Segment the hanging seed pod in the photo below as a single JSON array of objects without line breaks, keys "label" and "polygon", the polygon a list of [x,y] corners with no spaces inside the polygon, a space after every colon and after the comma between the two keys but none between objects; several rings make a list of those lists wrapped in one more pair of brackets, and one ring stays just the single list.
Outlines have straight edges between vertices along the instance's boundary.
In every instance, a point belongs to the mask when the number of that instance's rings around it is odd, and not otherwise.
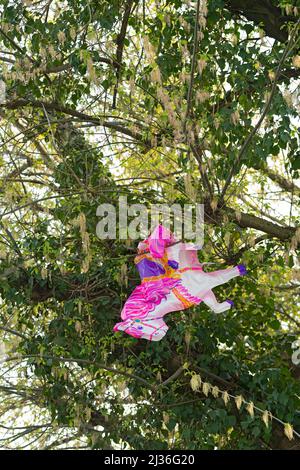
[{"label": "hanging seed pod", "polygon": [[269,411],[267,410],[265,410],[262,415],[262,420],[268,429],[269,423]]},{"label": "hanging seed pod", "polygon": [[75,323],[75,329],[77,333],[81,334],[82,330],[82,326],[80,321],[77,320]]},{"label": "hanging seed pod", "polygon": [[211,385],[209,383],[205,382],[204,382],[202,386],[202,390],[205,396],[209,396],[208,395],[211,389]]},{"label": "hanging seed pod", "polygon": [[128,281],[127,268],[127,264],[124,263],[121,267],[120,272],[120,280],[121,284],[125,286],[126,288],[128,285]]},{"label": "hanging seed pod", "polygon": [[240,410],[242,403],[245,401],[242,395],[239,395],[235,397],[235,402],[238,410]]},{"label": "hanging seed pod", "polygon": [[212,388],[211,392],[214,398],[218,398],[220,391],[220,389],[216,386],[212,387]]},{"label": "hanging seed pod", "polygon": [[170,418],[169,414],[168,414],[165,412],[163,412],[163,422],[166,424],[170,423],[169,422]]},{"label": "hanging seed pod", "polygon": [[46,280],[48,276],[48,272],[47,268],[43,267],[41,270],[41,278],[44,280]]},{"label": "hanging seed pod", "polygon": [[236,218],[239,223],[241,221],[241,217],[242,217],[241,211],[237,210],[236,209],[235,214]]},{"label": "hanging seed pod", "polygon": [[212,207],[212,209],[214,213],[217,208],[218,204],[218,200],[214,198],[210,203],[211,209]]},{"label": "hanging seed pod", "polygon": [[191,338],[192,336],[190,331],[187,331],[185,334],[185,338],[184,336],[186,346],[187,348],[188,349],[190,345]]},{"label": "hanging seed pod", "polygon": [[270,80],[273,81],[275,80],[275,72],[271,70],[269,70],[268,75]]}]

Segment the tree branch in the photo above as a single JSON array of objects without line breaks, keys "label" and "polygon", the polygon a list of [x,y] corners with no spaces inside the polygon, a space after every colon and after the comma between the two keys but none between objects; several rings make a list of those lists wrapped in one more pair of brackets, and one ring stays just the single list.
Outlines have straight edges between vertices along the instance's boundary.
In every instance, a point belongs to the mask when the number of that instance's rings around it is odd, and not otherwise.
[{"label": "tree branch", "polygon": [[259,170],[284,190],[288,192],[290,192],[297,196],[300,196],[300,189],[293,181],[289,181],[288,179],[277,173],[270,168],[266,165],[262,165],[264,166],[259,167]]},{"label": "tree branch", "polygon": [[12,109],[18,109],[23,107],[32,106],[35,108],[39,108],[46,109],[49,111],[55,111],[75,117],[87,122],[90,122],[96,125],[105,127],[133,138],[136,141],[146,146],[147,147],[151,148],[151,141],[145,138],[139,133],[124,126],[122,122],[116,121],[107,121],[102,119],[104,118],[94,117],[89,115],[71,108],[68,108],[57,103],[53,102],[32,101],[25,99],[18,99],[13,101],[5,103],[0,105],[0,110],[1,108]]}]

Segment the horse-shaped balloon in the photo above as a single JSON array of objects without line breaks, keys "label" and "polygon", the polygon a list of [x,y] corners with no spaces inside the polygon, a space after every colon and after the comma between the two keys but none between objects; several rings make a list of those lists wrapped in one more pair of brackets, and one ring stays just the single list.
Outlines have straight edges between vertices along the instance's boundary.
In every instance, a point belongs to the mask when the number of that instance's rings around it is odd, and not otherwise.
[{"label": "horse-shaped balloon", "polygon": [[122,322],[117,323],[114,327],[114,331],[122,331],[136,338],[141,338],[153,341],[160,341],[166,334],[168,327],[164,321],[164,317],[167,313],[183,310],[203,302],[216,313],[226,312],[234,305],[230,299],[219,303],[212,290],[217,286],[225,283],[235,277],[245,275],[247,271],[244,265],[238,265],[232,268],[210,272],[204,272],[197,256],[197,246],[191,243],[177,242],[171,232],[162,225],[158,225],[149,237],[138,245],[138,253],[134,261],[141,278],[141,284],[136,287],[125,303],[121,313]]}]

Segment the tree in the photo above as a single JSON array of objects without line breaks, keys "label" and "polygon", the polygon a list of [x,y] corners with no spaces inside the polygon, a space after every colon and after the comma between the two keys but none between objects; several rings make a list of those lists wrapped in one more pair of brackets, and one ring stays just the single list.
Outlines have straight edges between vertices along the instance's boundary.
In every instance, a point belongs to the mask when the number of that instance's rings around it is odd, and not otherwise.
[{"label": "tree", "polygon": [[[240,2],[217,0],[191,2],[176,0],[153,1],[119,0],[14,1],[2,0],[0,28],[2,95],[0,108],[1,126],[1,261],[0,265],[1,317],[0,331],[3,365],[1,384],[2,448],[77,448],[186,449],[257,449],[300,448],[299,366],[292,362],[293,344],[299,336],[299,191],[298,85],[299,81],[299,1]],[[244,261],[250,274],[218,289],[218,296],[235,298],[236,309],[223,316],[213,316],[204,305],[167,317],[170,329],[164,341],[154,344],[111,332],[124,301],[139,280],[132,261],[136,244],[129,240],[99,240],[96,235],[98,204],[106,202],[117,204],[119,195],[126,195],[129,203],[204,203],[206,228],[202,259],[221,267]]]}]

